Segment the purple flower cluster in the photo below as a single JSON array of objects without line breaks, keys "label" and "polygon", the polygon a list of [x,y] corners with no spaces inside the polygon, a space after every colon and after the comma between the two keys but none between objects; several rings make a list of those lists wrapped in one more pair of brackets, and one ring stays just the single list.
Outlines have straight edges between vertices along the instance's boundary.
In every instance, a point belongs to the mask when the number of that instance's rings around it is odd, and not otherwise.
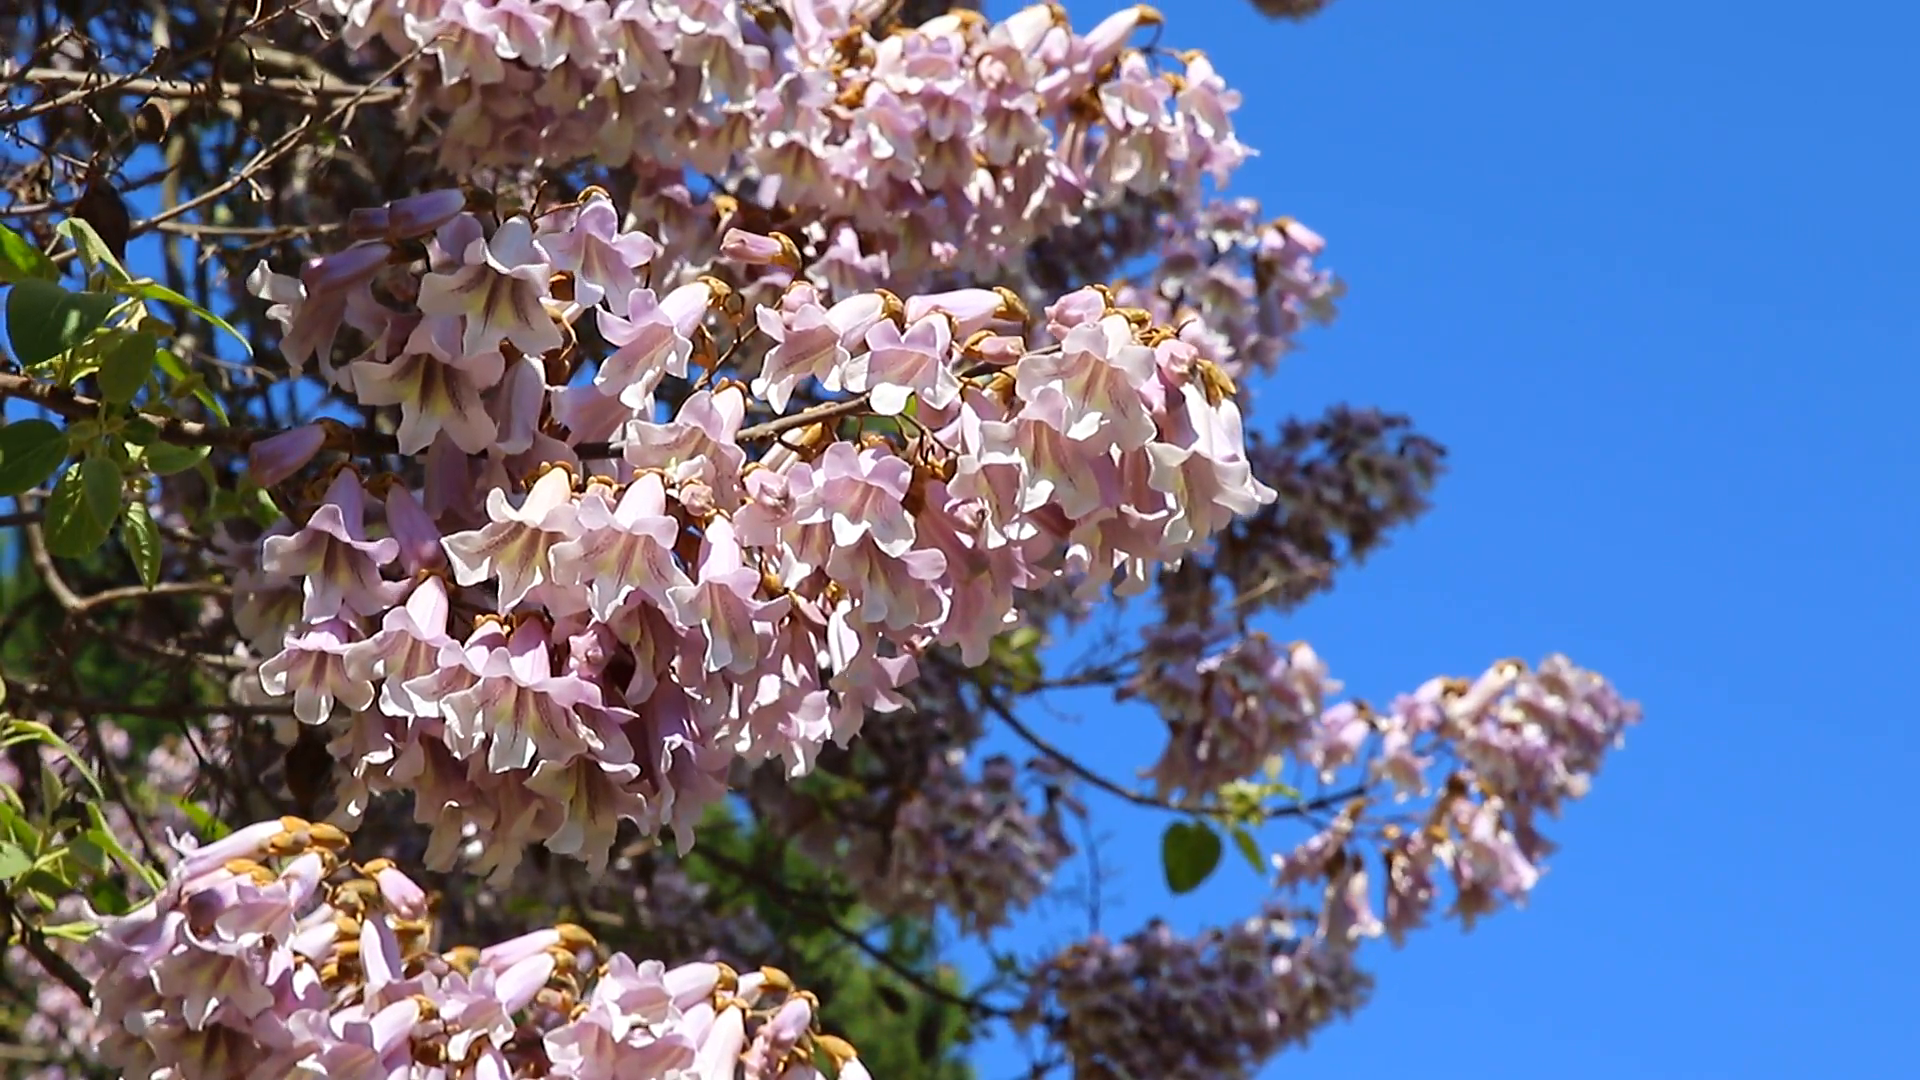
[{"label": "purple flower cluster", "polygon": [[[836,299],[800,280],[770,306],[748,308],[717,278],[702,278],[659,296],[638,282],[654,249],[643,234],[620,231],[607,197],[592,191],[578,203],[487,229],[454,192],[421,195],[355,217],[356,245],[284,277],[262,266],[252,281],[283,325],[289,362],[320,358],[323,377],[363,404],[398,406],[397,450],[425,458],[423,487],[336,467],[318,503],[271,535],[239,569],[236,620],[267,654],[260,680],[308,725],[351,714],[333,749],[349,765],[348,820],[378,791],[413,790],[419,820],[435,829],[428,864],[444,868],[463,839],[477,839],[503,875],[531,840],[600,866],[621,820],[674,829],[684,847],[700,810],[722,794],[729,762],[779,759],[790,776],[807,773],[823,744],[850,740],[869,714],[900,711],[923,649],[949,645],[974,664],[1013,622],[1020,592],[1064,581],[1085,598],[1144,590],[1158,565],[1179,559],[1273,497],[1251,474],[1230,379],[1177,332],[1091,288],[1067,294],[1036,319],[1006,290],[965,289],[902,299],[880,289]],[[323,423],[254,446],[255,480],[272,485],[304,467],[336,437]],[[736,234],[727,249],[748,264],[782,257],[779,238]],[[749,383],[715,376],[742,341],[765,348]],[[327,363],[347,328],[369,344],[351,363]],[[590,314],[607,351],[590,358],[574,327]],[[668,377],[691,382],[670,416],[657,392]],[[841,399],[787,413],[801,386]]]},{"label": "purple flower cluster", "polygon": [[1234,136],[1230,115],[1240,102],[1203,55],[1128,47],[1137,30],[1161,21],[1153,9],[1138,4],[1077,35],[1057,4],[1038,4],[995,24],[962,9],[909,29],[880,24],[892,5],[884,0],[673,0],[325,0],[349,46],[380,42],[397,55],[424,54],[410,69],[413,113],[444,118],[436,141],[444,167],[460,173],[482,165],[594,161],[652,178],[664,171],[742,177],[742,195],[758,205],[785,208],[808,228],[810,246],[850,274],[843,289],[992,274],[1018,263],[1031,241],[1138,190],[1198,193],[1206,179],[1220,184],[1250,153]]},{"label": "purple flower cluster", "polygon": [[1304,1043],[1312,1032],[1336,1016],[1348,1014],[1365,1003],[1372,981],[1353,967],[1351,950],[1297,935],[1293,918],[1276,911],[1191,938],[1179,936],[1159,921],[1116,943],[1098,935],[1068,948],[1040,967],[1031,985],[1026,1023],[1045,1023],[1047,1034],[1061,1045],[1077,1080],[1126,1080],[1145,1076],[1173,1080],[1243,1080],[1254,1075],[1261,1063],[1289,1044]]},{"label": "purple flower cluster", "polygon": [[[1281,651],[1257,634],[1183,665],[1177,657],[1201,655],[1196,643],[1162,635],[1148,646],[1137,685],[1141,696],[1161,709],[1170,728],[1169,744],[1153,773],[1163,793],[1177,790],[1196,803],[1271,760],[1303,763],[1325,784],[1351,793],[1346,807],[1294,849],[1275,859],[1280,887],[1322,889],[1325,898],[1319,936],[1338,943],[1387,934],[1396,940],[1425,922],[1451,883],[1452,913],[1467,923],[1506,904],[1522,903],[1538,881],[1551,844],[1539,832],[1540,819],[1586,793],[1606,754],[1640,718],[1638,706],[1622,700],[1604,678],[1556,654],[1535,668],[1505,660],[1473,680],[1436,678],[1379,712],[1360,701],[1324,703],[1340,686],[1303,644]],[[1400,809],[1379,822],[1364,816],[1376,801]],[[1414,814],[1413,800],[1431,798],[1423,813]],[[1385,868],[1381,879],[1369,876],[1369,863]]]},{"label": "purple flower cluster", "polygon": [[588,932],[567,923],[480,948],[436,949],[432,899],[389,859],[353,863],[338,829],[289,818],[250,825],[203,847],[181,842],[182,857],[156,900],[125,917],[100,917],[85,960],[95,976],[95,1014],[110,1033],[98,1049],[99,1061],[132,1079],[269,1080],[283,1076],[494,1080],[535,1077],[600,1080],[611,1076],[692,1080],[819,1080],[815,1052],[834,1063],[838,1077],[865,1080],[866,1072],[849,1043],[817,1030],[818,999],[775,968],[740,974],[721,964],[638,962],[618,953],[603,958]]},{"label": "purple flower cluster", "polygon": [[1038,900],[1052,881],[1055,870],[1076,851],[1065,830],[1066,803],[1054,763],[1044,758],[1031,763],[1028,771],[1048,785],[1046,803],[1037,810],[1022,789],[1023,769],[1004,754],[982,760],[977,775],[968,769],[970,750],[959,745],[929,751],[923,760],[907,762],[833,800],[762,779],[751,793],[761,814],[789,825],[801,851],[855,881],[863,904],[890,915],[928,918],[943,912],[953,917],[963,932],[983,937]]},{"label": "purple flower cluster", "polygon": [[1126,689],[1155,707],[1169,726],[1169,744],[1150,772],[1159,796],[1194,803],[1303,744],[1328,699],[1341,685],[1328,678],[1326,667],[1308,645],[1279,646],[1264,634],[1253,633],[1207,656],[1203,631],[1190,623],[1155,627],[1140,660],[1141,671]]},{"label": "purple flower cluster", "polygon": [[1077,1077],[1250,1076],[1260,1062],[1361,1001],[1369,981],[1352,966],[1360,944],[1383,935],[1397,944],[1443,906],[1466,925],[1504,906],[1522,904],[1540,879],[1552,845],[1539,831],[1540,819],[1585,794],[1604,757],[1641,715],[1601,677],[1556,654],[1535,668],[1503,660],[1475,679],[1434,678],[1381,712],[1360,701],[1330,702],[1341,688],[1309,646],[1279,646],[1256,632],[1209,652],[1211,638],[1191,624],[1152,629],[1127,692],[1159,709],[1169,727],[1169,743],[1151,774],[1163,799],[1211,812],[1260,815],[1227,797],[1248,774],[1276,775],[1292,764],[1316,775],[1325,794],[1268,810],[1314,822],[1314,832],[1273,861],[1282,917],[1188,942],[1157,925],[1117,946],[1098,939],[1069,949],[1043,965],[1033,980],[1031,1010],[1066,1047]]},{"label": "purple flower cluster", "polygon": [[1144,279],[1130,280],[1116,291],[1116,302],[1148,310],[1156,321],[1183,327],[1189,340],[1236,378],[1255,372],[1272,372],[1305,322],[1330,319],[1341,288],[1331,274],[1314,264],[1326,241],[1301,223],[1286,217],[1263,221],[1259,201],[1248,198],[1210,201],[1191,213],[1160,212],[1156,220],[1158,242],[1149,250],[1155,261]]}]

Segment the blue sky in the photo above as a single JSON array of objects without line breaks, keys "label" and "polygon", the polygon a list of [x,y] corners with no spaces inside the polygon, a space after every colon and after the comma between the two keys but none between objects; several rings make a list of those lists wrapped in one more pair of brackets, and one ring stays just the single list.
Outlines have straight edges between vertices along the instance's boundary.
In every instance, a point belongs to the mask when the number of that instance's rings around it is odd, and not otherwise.
[{"label": "blue sky", "polygon": [[[1244,95],[1241,136],[1263,152],[1234,187],[1323,231],[1351,292],[1335,327],[1315,333],[1261,399],[1264,408],[1314,413],[1341,399],[1409,412],[1453,452],[1433,513],[1280,630],[1313,641],[1354,694],[1379,699],[1437,672],[1473,673],[1496,657],[1566,651],[1643,702],[1648,719],[1554,834],[1565,844],[1528,910],[1496,917],[1470,935],[1435,929],[1371,960],[1380,984],[1373,1006],[1272,1065],[1266,1075],[1586,1080],[1920,1076],[1904,1045],[1920,951],[1900,915],[1920,876],[1899,838],[1913,813],[1897,792],[1920,766],[1908,705],[1920,587],[1912,565],[1920,459],[1910,444],[1920,326],[1912,109],[1920,94],[1910,52],[1920,15],[1891,3],[1570,4],[1345,0],[1301,27],[1265,22],[1242,0],[1162,0],[1168,45],[1203,47]],[[1251,871],[1231,859],[1200,894],[1170,901],[1158,881],[1156,817],[1095,801],[1111,836],[1103,861],[1124,871],[1104,910],[1112,932],[1162,912],[1187,929],[1244,915],[1264,893]],[[1067,743],[1119,776],[1151,760],[1160,739],[1147,718],[1106,713],[1068,730]],[[981,1055],[983,1080],[1017,1076],[1021,1058],[1002,1046]],[[1064,912],[1015,934],[1030,946],[1072,931]],[[1112,5],[1074,4],[1082,26]]]}]

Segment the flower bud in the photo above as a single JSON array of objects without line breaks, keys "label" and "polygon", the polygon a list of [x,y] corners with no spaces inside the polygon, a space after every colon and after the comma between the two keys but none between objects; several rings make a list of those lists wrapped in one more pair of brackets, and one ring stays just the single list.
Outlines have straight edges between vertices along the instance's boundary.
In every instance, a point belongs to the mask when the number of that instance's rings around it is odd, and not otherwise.
[{"label": "flower bud", "polygon": [[796,270],[802,266],[801,255],[793,240],[784,234],[760,234],[734,228],[728,230],[721,242],[720,253],[723,258],[749,265],[770,265]]},{"label": "flower bud", "polygon": [[272,487],[284,481],[306,466],[327,442],[328,431],[322,424],[313,422],[257,441],[248,449],[248,468],[253,481],[263,487]]}]

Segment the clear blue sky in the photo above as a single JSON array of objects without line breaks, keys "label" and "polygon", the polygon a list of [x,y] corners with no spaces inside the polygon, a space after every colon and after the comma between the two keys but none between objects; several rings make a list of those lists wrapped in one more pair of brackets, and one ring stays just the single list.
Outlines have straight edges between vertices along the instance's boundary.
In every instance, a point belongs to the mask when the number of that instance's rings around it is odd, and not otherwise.
[{"label": "clear blue sky", "polygon": [[[1263,152],[1235,187],[1323,232],[1352,291],[1336,326],[1314,334],[1260,400],[1306,413],[1341,399],[1407,411],[1453,451],[1435,511],[1280,630],[1313,641],[1354,692],[1377,700],[1439,671],[1470,673],[1496,657],[1566,651],[1644,702],[1648,719],[1555,833],[1565,844],[1527,911],[1500,915],[1469,936],[1434,930],[1372,958],[1380,986],[1373,1007],[1271,1066],[1269,1076],[1462,1080],[1920,1077],[1908,1042],[1920,950],[1902,916],[1920,883],[1903,786],[1920,770],[1912,694],[1920,454],[1912,446],[1920,332],[1920,160],[1912,141],[1920,14],[1895,3],[1542,3],[1537,0],[1344,0],[1302,27],[1264,22],[1245,0],[1163,0],[1167,45],[1203,47],[1244,95],[1241,136]],[[1158,883],[1156,818],[1096,803],[1113,832],[1104,860],[1126,871],[1104,914],[1115,932],[1162,911],[1188,929],[1247,913],[1263,893],[1251,871],[1231,860],[1201,894],[1171,902]],[[1159,743],[1150,721],[1106,713],[1071,730],[1070,744],[1118,775],[1150,760]],[[1071,931],[1076,916],[1064,911],[1017,936],[1030,945]],[[983,1080],[1016,1076],[1021,1058],[1002,1049],[981,1056]],[[1082,26],[1112,4],[1071,5]]]}]

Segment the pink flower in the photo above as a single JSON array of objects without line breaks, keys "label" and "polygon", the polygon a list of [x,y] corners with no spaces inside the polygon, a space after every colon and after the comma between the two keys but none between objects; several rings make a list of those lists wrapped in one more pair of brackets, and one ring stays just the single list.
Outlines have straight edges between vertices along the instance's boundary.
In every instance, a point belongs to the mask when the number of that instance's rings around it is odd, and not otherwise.
[{"label": "pink flower", "polygon": [[645,819],[648,805],[631,786],[639,777],[642,770],[632,762],[618,763],[605,761],[587,753],[567,759],[542,758],[527,781],[528,788],[552,799],[562,807],[564,817],[558,828],[545,840],[545,846],[554,853],[583,859],[592,874],[603,873],[621,821]]},{"label": "pink flower", "polygon": [[1277,493],[1255,479],[1246,456],[1239,409],[1230,398],[1211,406],[1198,386],[1190,382],[1180,388],[1179,405],[1172,415],[1177,422],[1165,441],[1155,441],[1145,448],[1151,462],[1151,486],[1168,495],[1175,512],[1169,517],[1164,540],[1178,547],[1198,546],[1239,517],[1249,515],[1277,499]]},{"label": "pink flower", "polygon": [[868,352],[852,359],[845,367],[845,385],[849,391],[869,393],[874,412],[892,417],[905,411],[909,398],[917,394],[925,408],[944,409],[958,397],[960,383],[953,366],[953,327],[946,314],[937,312],[911,324],[904,335],[892,321],[880,321],[865,335]]},{"label": "pink flower", "polygon": [[685,379],[693,346],[691,337],[708,312],[714,296],[711,286],[701,281],[679,287],[657,302],[652,289],[636,289],[623,296],[619,314],[602,311],[596,316],[600,332],[616,349],[601,365],[592,383],[604,394],[617,397],[629,410],[650,410],[655,389],[667,374]]},{"label": "pink flower", "polygon": [[489,240],[473,239],[462,254],[463,265],[452,273],[429,272],[421,281],[419,303],[422,313],[464,319],[460,351],[468,356],[498,352],[503,338],[525,354],[539,355],[564,343],[562,336],[544,307],[551,266],[533,238],[532,228],[526,219],[517,217],[504,222]]},{"label": "pink flower", "polygon": [[324,446],[328,437],[328,431],[324,424],[315,423],[301,426],[255,442],[248,448],[248,470],[254,483],[262,487],[273,487],[288,479],[308,464]]},{"label": "pink flower", "polygon": [[357,473],[345,468],[335,476],[323,500],[302,529],[290,535],[267,538],[262,544],[261,569],[268,574],[300,579],[304,600],[301,617],[310,621],[330,619],[343,612],[370,616],[384,610],[392,601],[394,589],[381,579],[380,567],[394,560],[400,547],[394,539],[367,540],[364,525],[364,492]]},{"label": "pink flower", "polygon": [[400,357],[386,362],[363,360],[350,365],[358,399],[368,405],[399,405],[402,416],[396,436],[402,454],[416,454],[427,448],[442,431],[465,453],[480,453],[492,446],[498,434],[494,420],[486,411],[482,392],[500,380],[505,364],[499,351],[461,354],[461,320],[449,317],[428,317],[413,330]]},{"label": "pink flower", "polygon": [[344,656],[348,676],[365,681],[382,680],[379,698],[382,709],[396,716],[430,716],[436,711],[429,703],[419,700],[406,688],[408,681],[440,671],[440,656],[445,648],[455,643],[447,633],[449,603],[445,585],[439,578],[427,577],[415,587],[404,605],[387,611],[378,633],[349,647]]},{"label": "pink flower", "polygon": [[347,669],[346,654],[358,637],[349,624],[335,617],[310,624],[300,633],[289,636],[282,651],[260,665],[260,683],[267,693],[276,696],[293,695],[295,717],[307,724],[322,724],[330,717],[336,699],[354,713],[370,707],[376,694],[370,681],[354,677]]},{"label": "pink flower", "polygon": [[485,748],[487,769],[494,772],[528,767],[536,761],[557,765],[596,749],[598,743],[574,711],[581,706],[601,707],[599,687],[575,675],[552,673],[546,629],[530,620],[512,632],[504,647],[489,648],[475,667],[478,680],[472,687],[448,695],[440,702],[450,744],[463,758]]},{"label": "pink flower", "polygon": [[499,581],[498,611],[507,612],[521,603],[532,589],[551,578],[551,546],[573,536],[575,514],[571,475],[564,469],[551,469],[537,480],[517,508],[511,504],[505,492],[497,487],[488,491],[487,508],[490,523],[480,530],[457,533],[444,539],[443,545],[451,561],[457,583],[472,586],[495,576]]},{"label": "pink flower", "polygon": [[814,463],[797,465],[788,476],[795,503],[795,522],[801,525],[828,525],[834,547],[847,548],[870,536],[881,552],[894,557],[905,555],[913,546],[916,529],[904,506],[913,468],[898,456],[878,448],[857,449],[851,443],[834,443]]},{"label": "pink flower", "polygon": [[553,268],[574,274],[574,302],[588,306],[604,301],[615,315],[627,315],[629,295],[640,287],[637,270],[649,264],[661,251],[652,238],[639,231],[621,233],[618,214],[609,198],[597,191],[578,209],[567,228],[543,230],[537,238],[538,247],[549,255]]},{"label": "pink flower", "polygon": [[697,584],[683,584],[665,591],[673,619],[683,627],[701,629],[707,641],[705,660],[707,670],[747,674],[760,664],[772,624],[785,616],[790,602],[783,596],[767,601],[757,598],[763,575],[745,564],[731,524],[718,516],[706,525]]},{"label": "pink flower", "polygon": [[665,488],[659,472],[642,472],[620,495],[617,504],[609,504],[609,487],[593,482],[579,502],[576,518],[577,538],[554,545],[551,556],[556,582],[585,586],[589,590],[591,609],[597,619],[611,619],[615,610],[635,592],[656,604],[663,604],[671,589],[688,584],[687,575],[674,561],[672,552],[681,528],[667,512]]},{"label": "pink flower", "polygon": [[664,424],[636,421],[625,449],[625,460],[637,469],[659,469],[671,472],[703,462],[711,486],[732,504],[740,471],[745,463],[745,452],[735,440],[746,415],[746,395],[736,383],[716,391],[701,390],[686,398],[673,422]]},{"label": "pink flower", "polygon": [[1113,446],[1125,451],[1139,449],[1155,438],[1156,429],[1140,391],[1159,372],[1153,349],[1136,343],[1124,316],[1108,315],[1094,323],[1080,323],[1067,331],[1058,354],[1036,353],[1023,359],[1016,370],[1016,390],[1022,399],[1036,404],[1046,389],[1057,392],[1062,408],[1046,420],[1068,438],[1096,450]]},{"label": "pink flower", "polygon": [[338,254],[309,260],[297,278],[272,273],[264,262],[247,278],[249,290],[271,302],[268,312],[283,328],[281,352],[294,372],[299,372],[308,358],[317,356],[323,365],[329,363],[336,336],[355,308],[374,306],[367,286],[386,264],[391,251],[385,243],[371,242],[355,245]]},{"label": "pink flower", "polygon": [[877,315],[877,297],[857,296],[839,302],[830,309],[822,305],[817,291],[807,282],[795,282],[784,294],[778,309],[762,307],[754,311],[759,330],[776,343],[766,354],[762,371],[752,384],[753,393],[769,402],[776,411],[784,412],[794,389],[807,378],[816,378],[829,392],[843,389],[844,369],[851,357],[847,336],[857,329],[863,336]]}]

